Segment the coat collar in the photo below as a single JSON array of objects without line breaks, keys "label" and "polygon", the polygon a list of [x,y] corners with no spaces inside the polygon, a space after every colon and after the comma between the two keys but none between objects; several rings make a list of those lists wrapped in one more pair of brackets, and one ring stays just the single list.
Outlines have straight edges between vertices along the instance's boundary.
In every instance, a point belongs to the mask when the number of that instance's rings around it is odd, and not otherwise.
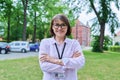
[{"label": "coat collar", "polygon": [[[57,42],[54,37],[51,38],[52,44],[58,43]],[[64,43],[68,43],[68,38],[65,38]]]}]

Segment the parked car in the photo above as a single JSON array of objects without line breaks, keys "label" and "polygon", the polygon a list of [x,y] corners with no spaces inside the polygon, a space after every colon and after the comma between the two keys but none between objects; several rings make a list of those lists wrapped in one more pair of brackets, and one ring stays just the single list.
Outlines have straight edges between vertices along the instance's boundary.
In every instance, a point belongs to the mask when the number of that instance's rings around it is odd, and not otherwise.
[{"label": "parked car", "polygon": [[2,54],[6,54],[10,51],[10,47],[8,43],[4,42],[0,42],[0,53]]},{"label": "parked car", "polygon": [[15,51],[25,53],[29,51],[30,51],[29,42],[25,41],[14,41],[9,44],[10,46],[10,51]]},{"label": "parked car", "polygon": [[39,50],[39,44],[34,43],[30,43],[30,51],[33,51],[38,52]]}]

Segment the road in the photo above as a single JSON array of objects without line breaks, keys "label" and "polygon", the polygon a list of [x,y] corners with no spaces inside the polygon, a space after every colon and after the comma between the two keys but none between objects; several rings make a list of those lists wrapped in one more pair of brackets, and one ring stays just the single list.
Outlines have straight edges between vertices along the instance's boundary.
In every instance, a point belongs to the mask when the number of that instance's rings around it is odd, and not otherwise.
[{"label": "road", "polygon": [[29,52],[25,53],[15,52],[10,52],[7,54],[0,54],[0,60],[15,59],[22,58],[34,56],[38,56],[38,52]]},{"label": "road", "polygon": [[[4,60],[11,59],[23,58],[33,56],[38,56],[38,52],[30,52],[24,53],[16,52],[18,53],[14,52],[10,52],[7,54],[0,54],[0,60]],[[86,50],[91,49],[91,47],[90,47],[85,47],[81,49]]]}]

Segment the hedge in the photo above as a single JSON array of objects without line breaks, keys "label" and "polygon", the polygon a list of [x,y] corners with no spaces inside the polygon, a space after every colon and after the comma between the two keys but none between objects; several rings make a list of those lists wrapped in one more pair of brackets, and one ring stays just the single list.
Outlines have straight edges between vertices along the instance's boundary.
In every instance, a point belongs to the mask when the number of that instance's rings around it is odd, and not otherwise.
[{"label": "hedge", "polygon": [[109,49],[111,51],[116,52],[120,52],[120,46],[110,46]]}]

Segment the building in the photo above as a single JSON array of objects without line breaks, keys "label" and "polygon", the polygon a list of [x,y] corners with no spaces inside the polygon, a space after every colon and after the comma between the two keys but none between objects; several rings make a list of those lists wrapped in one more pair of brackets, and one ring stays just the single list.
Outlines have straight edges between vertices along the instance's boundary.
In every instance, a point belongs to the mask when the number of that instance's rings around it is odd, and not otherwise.
[{"label": "building", "polygon": [[120,42],[120,31],[119,31],[115,34],[114,39],[114,41],[115,43]]},{"label": "building", "polygon": [[72,34],[74,39],[77,39],[82,47],[89,46],[90,46],[90,28],[88,24],[86,25],[85,25],[81,22],[78,20],[77,19],[76,24],[73,28],[72,26]]}]

